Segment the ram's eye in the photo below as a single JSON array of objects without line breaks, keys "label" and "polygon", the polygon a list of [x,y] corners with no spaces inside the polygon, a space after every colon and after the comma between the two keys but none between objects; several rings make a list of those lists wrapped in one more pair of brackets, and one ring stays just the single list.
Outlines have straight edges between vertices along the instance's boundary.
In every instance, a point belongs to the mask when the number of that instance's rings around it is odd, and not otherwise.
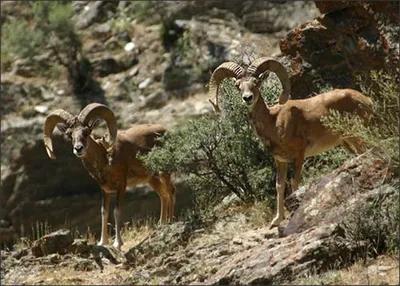
[{"label": "ram's eye", "polygon": [[65,136],[71,138],[72,136],[72,130],[69,128],[67,129],[66,130],[64,133]]}]

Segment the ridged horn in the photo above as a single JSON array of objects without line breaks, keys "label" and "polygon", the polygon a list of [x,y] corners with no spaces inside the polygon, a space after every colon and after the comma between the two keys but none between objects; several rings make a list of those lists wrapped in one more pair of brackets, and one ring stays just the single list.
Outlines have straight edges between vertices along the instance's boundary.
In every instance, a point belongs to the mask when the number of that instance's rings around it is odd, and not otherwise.
[{"label": "ridged horn", "polygon": [[117,135],[117,125],[115,116],[113,112],[110,108],[105,105],[97,103],[91,103],[82,110],[78,116],[78,120],[85,126],[89,126],[92,122],[98,118],[104,119],[106,121],[111,141],[110,144],[111,145],[114,143]]},{"label": "ridged horn", "polygon": [[57,109],[50,113],[46,118],[44,126],[44,144],[48,155],[51,159],[55,159],[56,157],[54,153],[52,141],[52,133],[55,127],[58,123],[63,123],[67,125],[67,126],[71,126],[74,122],[75,121],[75,117],[68,112],[62,109]]},{"label": "ridged horn", "polygon": [[274,59],[266,57],[262,57],[257,59],[249,66],[247,70],[250,75],[257,78],[263,73],[268,70],[274,72],[278,77],[282,85],[283,90],[279,97],[279,104],[284,104],[289,99],[290,89],[290,82],[289,75],[285,67],[278,61]]},{"label": "ridged horn", "polygon": [[[218,92],[219,86],[223,79],[230,77],[236,78],[237,79],[245,75],[245,69],[238,64],[234,62],[225,62],[218,66],[214,71],[210,79],[209,86],[209,94],[210,98],[209,101],[212,105],[215,113],[220,113],[220,109],[218,105]],[[215,104],[211,98],[215,98]]]}]

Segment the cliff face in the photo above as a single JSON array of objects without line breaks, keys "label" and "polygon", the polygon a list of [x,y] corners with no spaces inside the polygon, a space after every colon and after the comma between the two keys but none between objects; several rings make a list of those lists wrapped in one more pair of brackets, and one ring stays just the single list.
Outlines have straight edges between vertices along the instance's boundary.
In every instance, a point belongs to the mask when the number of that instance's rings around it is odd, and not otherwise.
[{"label": "cliff face", "polygon": [[383,69],[394,74],[399,74],[399,49],[398,45],[399,25],[399,2],[385,2],[319,1],[314,2],[322,15],[312,21],[307,22],[289,32],[286,36],[280,40],[280,48],[283,54],[290,62],[291,68],[292,98],[305,98],[328,87],[338,88],[351,87],[357,89],[357,76],[362,75],[370,71]]}]

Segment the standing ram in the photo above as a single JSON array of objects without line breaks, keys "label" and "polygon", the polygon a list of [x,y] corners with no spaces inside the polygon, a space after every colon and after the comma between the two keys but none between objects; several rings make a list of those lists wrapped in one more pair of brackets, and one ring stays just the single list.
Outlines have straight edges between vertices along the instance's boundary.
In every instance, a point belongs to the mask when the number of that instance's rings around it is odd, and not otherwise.
[{"label": "standing ram", "polygon": [[[64,110],[58,109],[52,112],[47,116],[44,127],[44,142],[49,158],[55,159],[52,141],[52,133],[56,125],[63,132],[72,139],[73,153],[81,159],[88,172],[98,183],[102,190],[102,205],[101,209],[102,219],[102,230],[99,245],[108,244],[108,235],[107,226],[109,215],[110,198],[112,193],[117,193],[116,205],[114,209],[115,227],[116,233],[114,246],[120,248],[123,244],[120,233],[122,208],[125,191],[127,186],[132,186],[143,183],[149,184],[159,195],[161,202],[160,222],[163,223],[172,221],[175,205],[175,188],[171,180],[170,175],[161,173],[153,175],[148,173],[143,164],[136,158],[137,152],[148,152],[155,146],[157,138],[163,135],[167,131],[163,126],[149,124],[136,126],[126,130],[117,130],[116,120],[114,114],[107,106],[96,103],[88,104],[76,117]],[[106,143],[105,139],[94,139],[90,134],[101,119],[106,121],[109,133],[110,143]]]},{"label": "standing ram", "polygon": [[[249,120],[255,134],[269,151],[274,159],[277,170],[276,186],[277,192],[277,213],[270,226],[277,227],[284,218],[284,192],[287,173],[287,162],[294,162],[294,173],[291,182],[292,191],[297,190],[301,179],[301,175],[304,159],[308,157],[317,155],[338,145],[342,145],[347,150],[354,153],[362,153],[365,149],[361,139],[353,137],[344,137],[325,127],[321,121],[321,117],[328,114],[331,109],[341,112],[348,112],[367,120],[372,116],[372,100],[354,89],[337,89],[305,99],[289,100],[290,88],[290,82],[288,73],[283,65],[274,59],[264,57],[256,60],[246,69],[234,62],[226,62],[217,67],[211,77],[209,84],[209,94],[215,101],[210,100],[216,114],[220,112],[218,104],[218,91],[220,83],[226,78],[234,78],[236,87],[240,90],[243,102],[247,106]],[[280,80],[283,90],[276,105],[269,106],[265,103],[260,93],[260,86],[267,72],[274,72]]]}]

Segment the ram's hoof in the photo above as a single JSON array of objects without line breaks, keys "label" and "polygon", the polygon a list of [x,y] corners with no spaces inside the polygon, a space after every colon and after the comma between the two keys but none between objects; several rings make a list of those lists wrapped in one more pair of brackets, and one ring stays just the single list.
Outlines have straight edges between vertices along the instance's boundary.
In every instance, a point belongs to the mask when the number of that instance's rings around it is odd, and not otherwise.
[{"label": "ram's hoof", "polygon": [[285,219],[280,217],[275,217],[272,221],[269,227],[269,229],[272,229],[276,227],[279,227],[280,223]]}]

